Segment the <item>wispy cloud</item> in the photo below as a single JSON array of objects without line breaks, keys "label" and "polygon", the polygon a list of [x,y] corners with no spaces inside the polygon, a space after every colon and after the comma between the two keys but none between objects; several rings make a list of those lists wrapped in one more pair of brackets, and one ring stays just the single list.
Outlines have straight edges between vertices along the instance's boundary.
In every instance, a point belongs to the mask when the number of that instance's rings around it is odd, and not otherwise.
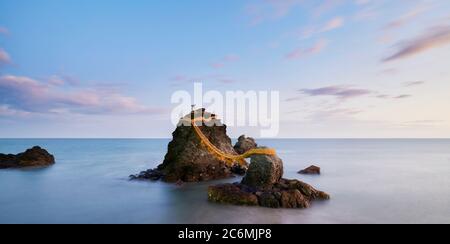
[{"label": "wispy cloud", "polygon": [[386,30],[390,30],[399,28],[409,23],[418,17],[429,9],[429,6],[424,6],[420,5],[422,6],[416,7],[388,23],[384,28]]},{"label": "wispy cloud", "polygon": [[394,54],[382,60],[384,62],[389,62],[410,57],[411,57],[429,50],[440,47],[450,44],[450,26],[446,26],[442,27],[436,27],[411,40],[402,43],[397,45],[398,49]]},{"label": "wispy cloud", "polygon": [[321,32],[324,32],[336,29],[342,26],[343,26],[344,22],[344,18],[340,17],[337,17],[331,20],[322,28]]},{"label": "wispy cloud", "polygon": [[412,97],[412,95],[407,94],[403,94],[398,96],[392,97],[395,99],[403,99]]},{"label": "wispy cloud", "polygon": [[21,111],[13,109],[6,105],[0,105],[0,117],[25,117],[31,115],[31,113],[29,112]]},{"label": "wispy cloud", "polygon": [[321,110],[316,111],[311,115],[311,119],[318,120],[328,119],[343,118],[348,118],[350,117],[364,112],[363,110],[353,109],[343,108],[341,109],[337,108],[339,109]]},{"label": "wispy cloud", "polygon": [[11,58],[10,56],[4,49],[0,48],[0,67],[1,65],[10,64],[11,62]]},{"label": "wispy cloud", "polygon": [[250,16],[251,20],[251,25],[255,25],[259,24],[268,20],[272,20],[281,18],[289,14],[292,10],[294,8],[302,4],[303,0],[257,0],[251,4],[246,6],[246,13]]},{"label": "wispy cloud", "polygon": [[339,99],[347,99],[364,96],[367,95],[374,93],[373,91],[365,89],[360,89],[354,88],[347,86],[327,86],[329,87],[324,87],[313,89],[304,89],[298,90],[304,94],[311,96],[331,96],[336,97]]},{"label": "wispy cloud", "polygon": [[406,94],[391,96],[393,95],[382,94],[378,94],[380,95],[376,95],[375,97],[381,99],[395,99],[393,100],[400,99],[404,99],[412,97],[412,95]]},{"label": "wispy cloud", "polygon": [[317,54],[324,50],[327,46],[328,45],[328,41],[323,39],[318,41],[312,46],[307,48],[298,48],[292,51],[285,55],[285,58],[291,60],[293,60],[305,57],[306,56]]},{"label": "wispy cloud", "polygon": [[229,76],[221,74],[205,74],[207,75],[191,76],[181,75],[177,75],[169,79],[173,83],[170,85],[174,86],[177,86],[185,84],[189,84],[195,82],[216,82],[224,84],[229,84],[237,82],[235,79],[229,77]]},{"label": "wispy cloud", "polygon": [[422,85],[426,83],[425,81],[410,81],[412,82],[407,82],[403,83],[403,86],[407,87],[418,86]]},{"label": "wispy cloud", "polygon": [[310,27],[303,31],[301,35],[302,38],[308,38],[318,34],[325,33],[339,28],[343,26],[345,21],[343,17],[336,17],[330,20],[326,23],[320,26],[312,27]]},{"label": "wispy cloud", "polygon": [[345,2],[344,0],[322,0],[313,12],[316,17],[320,16],[331,11],[337,7]]},{"label": "wispy cloud", "polygon": [[48,84],[56,86],[60,86],[67,85],[76,86],[80,85],[81,81],[76,78],[72,76],[68,75],[51,75],[47,80]]},{"label": "wispy cloud", "polygon": [[141,104],[133,97],[123,95],[115,91],[90,88],[82,89],[63,89],[26,77],[21,77],[8,75],[0,77],[0,105],[3,109],[3,113],[14,111],[26,113],[61,113],[59,112],[86,114],[138,114],[161,113],[165,110],[158,108],[151,108]]},{"label": "wispy cloud", "polygon": [[226,65],[237,61],[241,58],[239,56],[234,54],[230,54],[222,58],[218,61],[211,63],[211,66],[214,68],[222,68],[226,66]]}]

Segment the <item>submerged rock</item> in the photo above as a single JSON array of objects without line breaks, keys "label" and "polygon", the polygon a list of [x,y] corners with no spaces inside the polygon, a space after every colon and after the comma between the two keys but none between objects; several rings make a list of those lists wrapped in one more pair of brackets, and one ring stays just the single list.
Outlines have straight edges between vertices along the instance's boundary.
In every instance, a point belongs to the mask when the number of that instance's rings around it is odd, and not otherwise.
[{"label": "submerged rock", "polygon": [[305,174],[316,175],[320,175],[321,173],[321,168],[313,165],[305,169],[298,172],[300,174]]},{"label": "submerged rock", "polygon": [[252,156],[250,165],[246,175],[242,181],[242,184],[249,186],[258,188],[262,188],[269,187],[278,182],[282,178],[283,174],[283,163],[281,159],[276,155],[272,156],[264,155],[256,155]]},{"label": "submerged rock", "polygon": [[49,153],[44,149],[40,147],[36,146],[16,155],[10,154],[6,155],[4,154],[0,154],[0,169],[11,168],[39,167],[49,166],[55,164],[55,160],[54,156]]},{"label": "submerged rock", "polygon": [[194,182],[207,181],[226,178],[234,176],[234,173],[245,174],[246,168],[229,166],[225,161],[219,159],[210,153],[201,142],[190,123],[192,118],[197,118],[202,117],[207,119],[211,119],[208,125],[203,124],[198,126],[209,141],[222,151],[229,154],[236,154],[233,148],[231,139],[227,135],[227,127],[212,114],[208,113],[203,109],[192,112],[190,115],[187,115],[181,119],[173,135],[173,139],[168,146],[168,150],[163,163],[153,170],[145,171],[138,175],[132,176],[131,179],[139,179],[162,180],[168,182],[174,183],[178,181],[189,182]]},{"label": "submerged rock", "polygon": [[238,154],[243,154],[252,149],[254,149],[258,147],[258,146],[254,139],[250,137],[245,137],[247,136],[243,135],[238,138],[238,142],[235,144],[234,149]]}]

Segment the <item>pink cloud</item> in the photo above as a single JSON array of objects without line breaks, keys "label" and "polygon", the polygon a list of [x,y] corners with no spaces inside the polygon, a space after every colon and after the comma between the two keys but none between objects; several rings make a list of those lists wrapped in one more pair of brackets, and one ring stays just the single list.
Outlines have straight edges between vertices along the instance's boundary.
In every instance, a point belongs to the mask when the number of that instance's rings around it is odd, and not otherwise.
[{"label": "pink cloud", "polygon": [[156,108],[151,108],[141,104],[133,97],[123,95],[118,92],[106,89],[102,90],[98,89],[76,89],[65,87],[65,89],[59,89],[59,86],[48,84],[26,77],[10,76],[0,76],[0,104],[3,108],[7,107],[9,110],[20,111],[28,113],[52,113],[55,111],[65,111],[82,114],[131,114],[154,113],[160,113],[164,109]]},{"label": "pink cloud", "polygon": [[327,86],[329,87],[324,87],[313,89],[303,89],[299,91],[309,96],[332,96],[336,97],[340,99],[346,99],[358,97],[373,94],[374,92],[370,90],[364,89],[350,88],[352,87],[346,86]]},{"label": "pink cloud", "polygon": [[4,49],[0,48],[0,65],[9,64],[11,63],[11,59],[10,56]]},{"label": "pink cloud", "polygon": [[228,64],[235,62],[236,62],[241,58],[237,55],[234,54],[230,54],[220,59],[219,61],[211,63],[211,66],[214,68],[219,69],[224,67]]},{"label": "pink cloud", "polygon": [[308,38],[318,34],[325,33],[339,28],[343,26],[345,21],[343,17],[336,17],[330,20],[326,23],[320,26],[316,27],[312,27],[308,28],[301,34],[302,38]]},{"label": "pink cloud", "polygon": [[294,8],[302,4],[303,0],[259,0],[247,6],[247,13],[251,19],[251,25],[256,25],[268,20],[272,20],[277,19],[284,17],[290,13]]},{"label": "pink cloud", "polygon": [[325,25],[321,31],[324,32],[336,29],[344,25],[344,19],[341,17],[337,17],[331,20]]},{"label": "pink cloud", "polygon": [[450,26],[443,27],[436,27],[413,39],[403,43],[397,45],[398,49],[394,54],[382,60],[384,62],[389,62],[414,56],[423,52],[450,44]]},{"label": "pink cloud", "polygon": [[385,29],[389,30],[390,29],[394,29],[399,28],[409,23],[418,17],[423,13],[429,9],[429,7],[424,6],[420,6],[411,10],[388,23],[385,27]]},{"label": "pink cloud", "polygon": [[320,53],[322,51],[327,47],[328,43],[326,40],[321,40],[317,42],[312,46],[308,48],[299,48],[294,50],[287,54],[286,54],[285,58],[288,59],[292,60],[297,59],[310,55],[312,55]]}]

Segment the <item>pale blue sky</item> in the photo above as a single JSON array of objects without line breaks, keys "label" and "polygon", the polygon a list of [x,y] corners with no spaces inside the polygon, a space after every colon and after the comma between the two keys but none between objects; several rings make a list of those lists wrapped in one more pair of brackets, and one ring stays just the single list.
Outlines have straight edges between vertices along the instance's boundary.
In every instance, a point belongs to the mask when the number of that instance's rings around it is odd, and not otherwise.
[{"label": "pale blue sky", "polygon": [[[170,124],[171,94],[178,89],[193,90],[192,81],[203,81],[205,88],[222,91],[233,90],[277,90],[281,92],[282,119],[280,137],[450,137],[450,70],[450,2],[445,0],[313,0],[149,0],[145,1],[105,0],[0,0],[0,137],[169,137],[174,125]],[[257,137],[257,128],[230,128],[230,134],[235,137],[244,132]]]}]

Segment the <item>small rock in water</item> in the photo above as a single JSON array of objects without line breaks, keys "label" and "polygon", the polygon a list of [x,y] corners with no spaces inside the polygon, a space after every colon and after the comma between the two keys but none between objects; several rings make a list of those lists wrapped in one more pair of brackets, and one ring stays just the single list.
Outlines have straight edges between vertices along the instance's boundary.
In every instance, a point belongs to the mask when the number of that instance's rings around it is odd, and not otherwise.
[{"label": "small rock in water", "polygon": [[312,174],[320,175],[321,173],[321,168],[313,165],[305,169],[298,172],[300,174],[309,174],[314,175]]},{"label": "small rock in water", "polygon": [[55,164],[55,159],[53,155],[52,155],[46,150],[38,146],[34,147],[16,155],[8,154],[9,155],[0,154],[0,169],[11,168],[39,167],[47,166]]}]

